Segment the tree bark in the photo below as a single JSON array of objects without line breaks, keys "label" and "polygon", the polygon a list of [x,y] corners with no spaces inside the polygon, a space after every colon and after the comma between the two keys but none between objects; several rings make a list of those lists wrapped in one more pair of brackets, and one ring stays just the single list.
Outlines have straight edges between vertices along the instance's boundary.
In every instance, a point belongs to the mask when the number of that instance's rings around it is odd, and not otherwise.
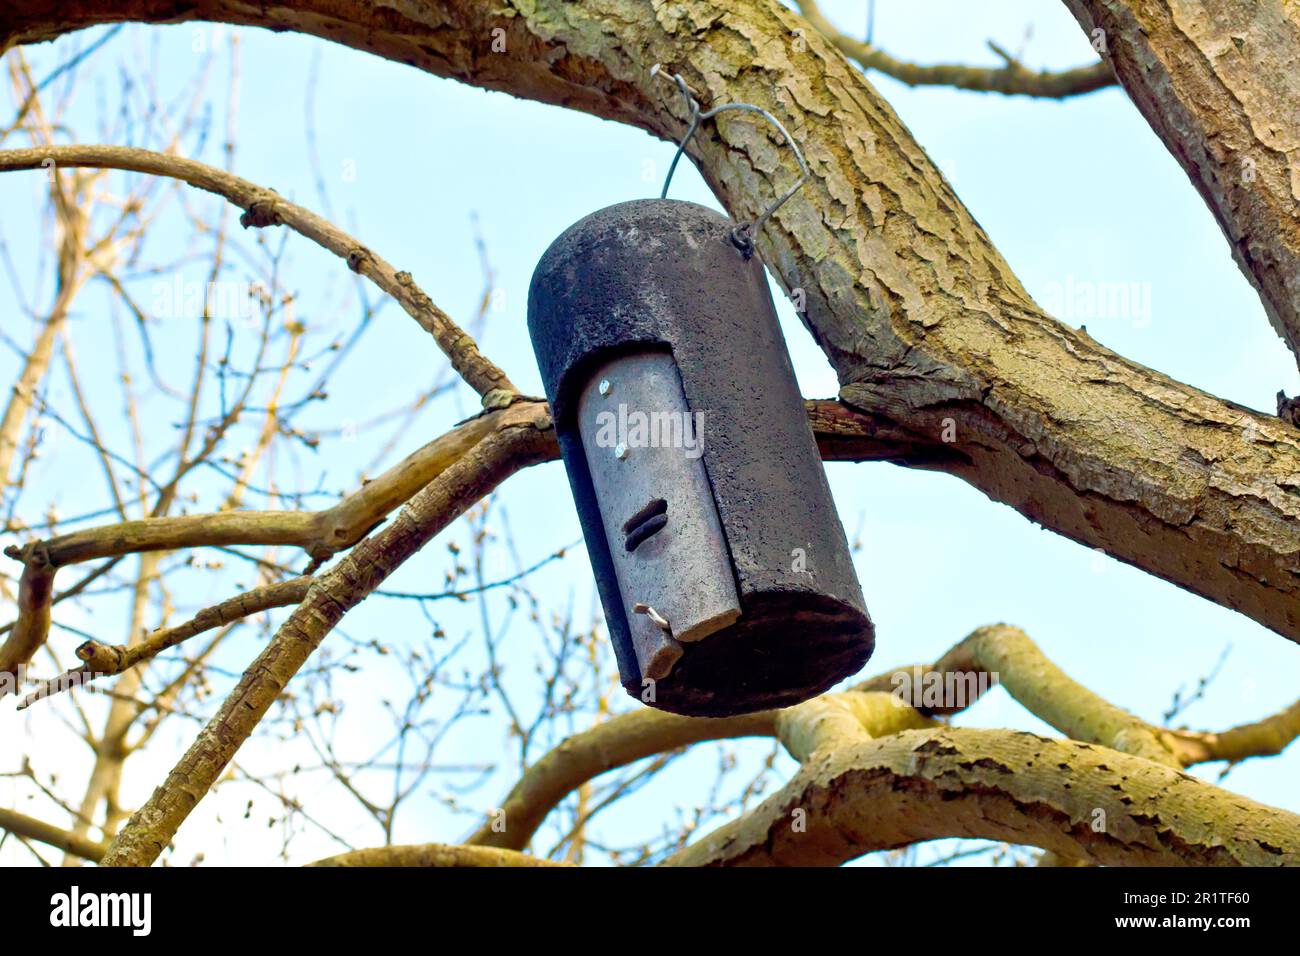
[{"label": "tree bark", "polygon": [[1119,0],[1064,0],[1085,31],[1103,30],[1111,65],[1136,106],[1186,172],[1214,214],[1243,273],[1259,291],[1271,323],[1293,352],[1300,358],[1300,165],[1296,156],[1300,143],[1300,16],[1295,4],[1274,0],[1217,0],[1211,3],[1189,3],[1184,0],[1147,0],[1141,4]]},{"label": "tree bark", "polygon": [[451,868],[562,867],[568,864],[550,861],[507,850],[486,847],[439,844],[421,845],[397,845],[355,850],[308,864],[313,867],[408,867]]},{"label": "tree bark", "polygon": [[1276,866],[1300,864],[1300,816],[1254,803],[1171,768],[1100,746],[1017,731],[946,727],[903,731],[877,740],[867,740],[814,754],[785,788],[752,812],[674,855],[669,865],[835,865],[865,853],[942,837],[983,838],[1036,846],[1067,856],[1105,865],[1221,865]]}]

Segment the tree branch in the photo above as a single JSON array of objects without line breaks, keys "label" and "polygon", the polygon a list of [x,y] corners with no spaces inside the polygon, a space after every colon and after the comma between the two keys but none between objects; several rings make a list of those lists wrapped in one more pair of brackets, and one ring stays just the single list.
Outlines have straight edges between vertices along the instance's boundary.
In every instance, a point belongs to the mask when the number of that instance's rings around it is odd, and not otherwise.
[{"label": "tree branch", "polygon": [[[265,544],[285,544],[303,547],[318,565],[340,550],[351,547],[388,514],[500,426],[501,410],[481,414],[429,443],[329,509],[319,512],[219,512],[210,514],[147,518],[78,531],[19,547],[11,545],[4,553],[25,563],[19,586],[18,619],[0,649],[0,674],[16,675],[48,638],[54,578],[57,569],[68,564],[132,553],[206,546]],[[546,403],[530,399],[524,412],[548,416]]]},{"label": "tree branch", "polygon": [[704,741],[751,736],[771,736],[774,732],[774,710],[725,718],[692,718],[646,708],[616,716],[571,736],[527,770],[492,817],[499,822],[496,828],[488,821],[467,840],[466,844],[522,851],[546,817],[568,794],[598,775],[648,757]]},{"label": "tree branch", "polygon": [[1063,71],[1032,71],[990,41],[989,47],[1005,62],[1000,68],[981,68],[954,64],[920,65],[900,60],[873,45],[842,33],[825,17],[815,0],[795,0],[802,16],[833,43],[838,50],[867,69],[876,70],[910,86],[945,86],[971,91],[1059,99],[1084,94],[1115,85],[1116,77],[1105,61]]},{"label": "tree branch", "polygon": [[304,575],[270,584],[242,593],[202,610],[190,620],[180,625],[156,630],[137,643],[126,645],[106,645],[94,640],[88,641],[77,648],[76,655],[84,664],[55,678],[41,682],[18,705],[18,710],[23,710],[35,702],[71,688],[83,686],[96,679],[118,675],[199,634],[231,623],[262,611],[299,603],[307,594],[312,580],[311,576]]},{"label": "tree branch", "polygon": [[506,375],[480,352],[475,342],[417,286],[409,273],[396,271],[389,263],[330,222],[264,188],[225,171],[193,160],[131,147],[88,145],[71,145],[0,151],[0,171],[38,169],[47,158],[59,166],[120,169],[173,178],[220,196],[245,211],[240,224],[260,228],[283,224],[345,260],[350,268],[369,279],[390,296],[430,334],[456,370],[483,399],[485,407],[501,407],[518,393]]},{"label": "tree branch", "polygon": [[838,749],[873,738],[886,736],[906,730],[938,726],[936,722],[903,703],[894,694],[866,692],[851,692],[840,694],[829,694],[814,698],[778,712],[775,722],[776,735],[792,757],[803,764],[819,753]]},{"label": "tree branch", "polygon": [[15,625],[0,647],[0,699],[12,690],[3,678],[14,678],[14,691],[21,681],[20,673],[47,639],[51,623],[51,610],[55,570],[38,552],[29,555],[20,578]]},{"label": "tree branch", "polygon": [[440,844],[387,846],[353,851],[327,858],[308,865],[312,867],[426,867],[445,868],[516,867],[566,867],[572,864],[551,861],[508,850],[489,847]]},{"label": "tree branch", "polygon": [[[1179,769],[1205,762],[1224,760],[1232,762],[1279,753],[1300,735],[1300,701],[1268,718],[1220,732],[1199,732],[1159,727],[1140,719],[1084,687],[1055,665],[1021,629],[1002,624],[978,628],[932,665],[918,665],[887,672],[863,682],[852,689],[862,693],[889,691],[929,715],[952,715],[973,705],[989,684],[975,679],[980,674],[990,675],[1028,711],[1071,739],[1099,744]],[[959,691],[957,700],[943,700],[937,707],[919,696],[929,687]]]},{"label": "tree branch", "polygon": [[1285,710],[1259,721],[1241,725],[1219,733],[1203,732],[1171,731],[1174,749],[1184,767],[1203,762],[1224,761],[1236,763],[1253,757],[1278,755],[1300,736],[1300,699]]},{"label": "tree branch", "polygon": [[[973,705],[988,684],[970,678],[989,672],[1027,709],[1057,729],[1083,738],[1052,743],[1089,750],[1098,744],[1124,752],[1149,766],[1177,769],[1207,760],[1237,759],[1279,752],[1300,733],[1300,703],[1267,720],[1218,734],[1168,730],[1149,725],[1078,684],[1053,664],[1021,630],[1003,624],[979,628],[952,648],[935,665],[896,669],[876,676],[845,693],[823,695],[790,708],[720,719],[691,718],[645,709],[619,715],[572,736],[525,771],[500,808],[465,843],[519,850],[525,848],[547,815],[571,793],[599,775],[646,758],[702,742],[750,736],[775,736],[799,762],[817,764],[824,754],[904,731],[935,727],[930,714],[952,714]],[[934,677],[944,689],[961,688],[961,701],[922,707],[916,691]],[[1050,794],[1061,782],[1061,770],[1086,774],[1086,764],[1069,759],[1068,767],[1046,766],[1035,785]],[[1074,863],[1086,850],[1072,841],[1037,844]],[[916,839],[973,835],[962,828]],[[1027,842],[988,831],[987,838]],[[1215,789],[1214,805],[1230,796]],[[1063,794],[1068,797],[1075,786],[1072,775]],[[949,798],[936,793],[931,795],[940,806]],[[1020,732],[998,731],[1010,740]],[[874,845],[856,852],[888,848]]]},{"label": "tree branch", "polygon": [[118,834],[102,861],[105,866],[147,866],[156,859],[302,665],[345,613],[363,600],[402,563],[463,512],[512,473],[543,458],[550,438],[550,417],[532,404],[499,411],[494,430],[417,494],[403,508],[390,524],[361,542],[336,565],[314,579],[306,597],[284,623],[168,777]]},{"label": "tree branch", "polygon": [[1241,0],[1213,0],[1192,5],[1162,0],[1138,4],[1120,0],[1064,0],[1086,32],[1103,31],[1115,73],[1139,110],[1190,178],[1222,228],[1238,266],[1260,294],[1272,326],[1300,359],[1300,218],[1296,214],[1300,177],[1295,157],[1297,127],[1300,122],[1300,76],[1293,66],[1300,58],[1300,14],[1294,4]]},{"label": "tree branch", "polygon": [[1045,738],[1022,731],[948,728],[906,731],[817,754],[788,785],[751,813],[670,857],[667,865],[834,865],[866,853],[944,837],[991,839],[1036,846],[1069,858],[1080,856],[1102,865],[1229,865],[1276,866],[1300,864],[1300,816],[1258,804],[1166,766],[1096,745]]},{"label": "tree branch", "polygon": [[[240,544],[288,544],[303,548],[317,564],[351,546],[402,503],[499,425],[499,410],[476,417],[431,442],[332,507],[320,512],[231,512],[143,519],[77,531],[23,547],[11,546],[4,553],[25,563],[20,583],[17,621],[0,629],[12,631],[0,648],[0,674],[16,675],[48,638],[53,585],[56,569],[67,564],[145,551]],[[836,400],[810,400],[804,404],[825,460],[847,461],[882,460],[928,469],[961,459],[951,448],[851,409]],[[514,401],[527,413],[550,415],[545,401],[521,397]],[[560,450],[549,432],[539,460],[558,460]],[[49,689],[42,685],[22,706]],[[65,675],[87,673],[85,666]],[[121,673],[111,667],[100,675]],[[144,658],[133,659],[124,669]]]},{"label": "tree branch", "polygon": [[[300,547],[319,563],[357,542],[367,531],[498,426],[498,419],[490,412],[473,418],[433,440],[328,509],[318,512],[286,511],[237,511],[138,519],[76,531],[21,547],[11,546],[4,553],[26,564],[51,568],[130,553],[208,546],[253,545],[288,545]],[[545,403],[531,399],[528,405],[546,415]]]},{"label": "tree branch", "polygon": [[[505,16],[486,4],[449,0],[436,7],[378,7],[355,0],[291,0],[262,8],[230,0],[68,0],[54,8],[38,0],[13,0],[0,16],[0,43],[45,40],[81,26],[126,19],[174,22],[201,18],[314,34],[443,76],[589,112],[676,139],[685,127],[684,107],[649,72],[656,63],[681,73],[707,102],[748,102],[768,109],[802,142],[813,179],[768,222],[758,239],[759,250],[787,290],[803,290],[807,322],[841,377],[844,402],[938,445],[946,434],[963,462],[948,458],[945,468],[1042,525],[1238,611],[1294,640],[1300,640],[1300,550],[1293,530],[1300,521],[1300,432],[1276,419],[1215,398],[1122,358],[1043,313],[909,133],[858,70],[803,20],[771,0],[736,6],[711,0],[680,2],[672,18],[638,4],[613,15],[600,5],[541,0]],[[740,120],[722,123],[692,145],[704,176],[734,217],[752,219],[790,183],[784,156],[764,128]]]},{"label": "tree branch", "polygon": [[45,822],[5,808],[0,808],[0,830],[4,830],[19,836],[49,845],[86,860],[97,862],[102,858],[107,849],[106,845],[58,828]]}]

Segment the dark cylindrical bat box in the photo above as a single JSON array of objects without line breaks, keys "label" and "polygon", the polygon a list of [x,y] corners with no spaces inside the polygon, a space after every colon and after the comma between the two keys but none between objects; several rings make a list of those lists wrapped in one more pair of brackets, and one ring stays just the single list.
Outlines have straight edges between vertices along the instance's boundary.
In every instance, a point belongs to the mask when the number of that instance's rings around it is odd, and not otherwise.
[{"label": "dark cylindrical bat box", "polygon": [[568,229],[548,248],[533,274],[527,319],[621,674],[627,692],[654,706],[682,714],[720,716],[792,704],[821,692],[863,666],[873,650],[873,631],[777,319],[763,268],[732,242],[733,222],[701,206],[667,199],[622,203],[591,214]]}]

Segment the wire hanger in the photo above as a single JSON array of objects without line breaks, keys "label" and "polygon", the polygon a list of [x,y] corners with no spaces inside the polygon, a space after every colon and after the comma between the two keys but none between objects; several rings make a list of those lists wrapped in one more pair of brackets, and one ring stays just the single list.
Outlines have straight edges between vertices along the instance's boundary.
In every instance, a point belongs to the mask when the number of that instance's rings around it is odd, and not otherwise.
[{"label": "wire hanger", "polygon": [[[687,102],[690,113],[689,125],[671,163],[659,198],[666,198],[676,167],[687,146],[703,121],[713,118],[722,112],[735,110],[757,114],[777,128],[793,153],[800,169],[800,177],[795,184],[751,222],[741,223],[732,230],[732,241],[748,259],[754,252],[754,237],[770,217],[804,185],[810,176],[809,169],[797,144],[779,120],[767,110],[749,103],[726,103],[703,112],[681,74],[672,74],[671,78]],[[661,74],[661,64],[655,64],[651,70],[652,78]]]}]

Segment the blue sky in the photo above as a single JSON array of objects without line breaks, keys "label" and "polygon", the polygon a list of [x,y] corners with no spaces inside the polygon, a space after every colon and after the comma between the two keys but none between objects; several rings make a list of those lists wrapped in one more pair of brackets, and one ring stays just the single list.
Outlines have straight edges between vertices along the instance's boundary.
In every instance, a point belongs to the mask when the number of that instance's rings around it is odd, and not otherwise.
[{"label": "blue sky", "polygon": [[[309,38],[241,29],[237,173],[320,210],[303,113],[315,56],[314,113],[321,179],[341,224],[416,279],[451,316],[464,320],[476,309],[483,284],[472,224],[476,217],[496,274],[497,290],[480,345],[527,392],[542,392],[524,321],[527,285],[540,252],[569,224],[600,206],[656,193],[674,148],[630,127],[470,88]],[[875,74],[872,78],[1034,295],[1117,352],[1226,399],[1271,412],[1276,391],[1300,392],[1296,369],[1196,191],[1121,91],[1113,89],[1059,103],[939,89],[912,90]],[[856,567],[879,634],[869,672],[936,657],[978,625],[999,621],[1018,624],[1068,673],[1119,705],[1157,721],[1177,688],[1191,686],[1231,649],[1207,696],[1181,718],[1197,728],[1218,729],[1267,715],[1294,700],[1299,650],[1293,644],[1241,616],[1044,530],[954,478],[877,464],[830,464],[828,473],[846,531],[861,542]],[[897,57],[993,64],[984,40],[995,39],[1036,67],[1071,67],[1094,59],[1086,38],[1062,4],[1020,1],[985,4],[880,2],[874,39]],[[303,414],[314,427],[360,420],[398,405],[441,368],[432,342],[392,306],[381,314],[324,404]],[[494,506],[507,514],[525,564],[581,537],[561,467],[551,463],[510,479]],[[111,93],[118,69],[156,60],[160,91],[179,90],[196,67],[196,49],[228,43],[230,27],[184,25],[161,28],[128,27],[97,56],[94,77]],[[674,804],[691,806],[715,760],[704,753],[605,815],[614,840],[653,834]],[[353,286],[337,261],[294,239],[285,258],[305,316],[346,311]],[[0,233],[21,265],[35,266],[40,248],[22,240],[38,225],[39,173],[0,177]],[[1293,752],[1234,769],[1226,786],[1265,802],[1300,811],[1294,781],[1300,761]],[[600,620],[581,550],[535,575],[536,587],[584,619]],[[835,375],[778,290],[776,297],[804,395],[833,396]],[[328,445],[302,468],[303,482],[346,487],[386,436],[361,434],[353,445]],[[416,609],[373,599],[344,622],[348,634],[396,640],[428,625]],[[142,800],[194,732],[186,723],[159,737],[128,778],[128,796]],[[469,821],[419,804],[398,823],[398,842],[458,838]],[[41,489],[67,513],[103,507],[103,490],[64,468]],[[422,415],[400,449],[428,440],[473,410],[473,395],[463,390]],[[998,691],[959,719],[966,724],[1046,729]],[[436,589],[447,561],[441,540],[393,577],[392,589]],[[1134,291],[1127,315],[1081,315],[1067,291],[1100,286]],[[486,725],[447,743],[447,761],[493,758],[508,743]],[[82,356],[111,346],[92,293],[78,309],[73,338]],[[256,828],[227,813],[219,841],[243,860],[263,853]],[[537,653],[530,629],[516,625],[506,646],[506,665],[526,676]],[[214,800],[184,830],[178,860],[214,837]],[[693,168],[682,164],[671,195],[717,206]],[[87,82],[72,111],[84,142],[97,127],[96,96]],[[862,30],[863,3],[825,0],[824,9],[844,29]],[[174,321],[158,331],[159,343],[188,363],[191,330]],[[90,34],[30,50],[40,76]],[[32,334],[0,284],[0,324],[20,343]],[[251,633],[229,646],[224,665],[237,672],[260,645]],[[452,634],[476,628],[478,608],[449,610],[440,622]],[[0,707],[0,734],[37,732],[37,723]],[[466,802],[487,809],[510,781],[499,774]],[[307,832],[295,846],[302,860],[333,850],[331,843]],[[384,689],[382,671],[355,677],[359,699]],[[349,741],[363,750],[373,724],[362,718],[348,726]],[[374,828],[357,819],[348,831],[362,846]],[[0,357],[0,378],[12,379],[16,363],[8,350]],[[323,788],[314,796],[347,817],[339,798]],[[219,116],[228,108],[218,81],[213,106]],[[178,231],[160,234],[159,243],[189,241]],[[247,760],[274,765],[274,753],[258,752]],[[197,158],[220,161],[215,141]],[[757,743],[741,750],[750,760],[767,750]],[[498,623],[509,611],[498,601],[489,610]],[[182,274],[202,280],[201,261]],[[71,743],[68,765],[81,765]]]}]

